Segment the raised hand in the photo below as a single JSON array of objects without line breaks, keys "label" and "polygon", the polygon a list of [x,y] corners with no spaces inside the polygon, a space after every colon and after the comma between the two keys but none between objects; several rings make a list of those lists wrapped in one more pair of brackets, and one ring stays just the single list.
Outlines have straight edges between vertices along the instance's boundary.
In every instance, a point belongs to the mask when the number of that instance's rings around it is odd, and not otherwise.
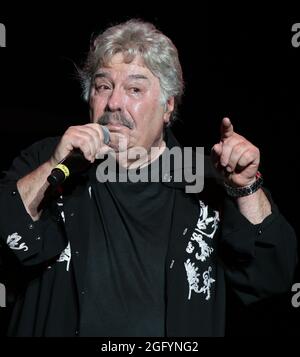
[{"label": "raised hand", "polygon": [[250,185],[255,181],[260,161],[260,154],[259,149],[243,137],[235,132],[232,124],[229,118],[223,118],[220,131],[220,139],[219,143],[215,144],[212,149],[212,158],[215,168],[224,175],[224,180],[230,185],[236,187],[242,187]]}]

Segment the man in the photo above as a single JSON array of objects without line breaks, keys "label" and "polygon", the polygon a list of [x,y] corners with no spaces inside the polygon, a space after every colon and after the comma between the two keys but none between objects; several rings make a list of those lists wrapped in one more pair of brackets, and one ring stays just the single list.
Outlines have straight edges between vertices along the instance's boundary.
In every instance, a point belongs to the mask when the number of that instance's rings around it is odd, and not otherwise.
[{"label": "man", "polygon": [[[167,149],[179,146],[169,129],[183,90],[183,79],[176,48],[170,40],[152,25],[138,20],[132,20],[108,29],[94,40],[81,75],[85,98],[89,101],[91,124],[70,127],[61,138],[45,139],[26,150],[14,162],[1,185],[1,209],[0,228],[2,247],[16,291],[16,299],[8,334],[17,336],[224,336],[225,316],[225,295],[227,283],[246,304],[287,290],[291,284],[296,260],[296,240],[293,230],[278,211],[270,196],[262,187],[262,179],[258,170],[260,158],[258,148],[235,132],[228,117],[222,120],[220,141],[212,149],[212,166],[205,162],[205,180],[203,192],[186,193],[186,182],[173,182],[172,177],[177,167],[172,166],[168,179],[157,182],[99,182],[97,166],[105,160],[103,154],[114,155],[120,170],[153,170],[153,165],[160,161]],[[49,188],[48,175],[75,149],[80,149],[91,165],[80,174],[72,176],[54,191]],[[145,149],[139,156],[135,155],[139,148]],[[105,136],[109,128],[109,141]]]}]

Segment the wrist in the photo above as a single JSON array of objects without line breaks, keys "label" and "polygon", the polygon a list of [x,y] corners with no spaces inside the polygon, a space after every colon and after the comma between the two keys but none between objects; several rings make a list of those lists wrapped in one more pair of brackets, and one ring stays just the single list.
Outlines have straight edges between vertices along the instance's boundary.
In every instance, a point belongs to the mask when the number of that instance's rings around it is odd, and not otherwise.
[{"label": "wrist", "polygon": [[45,165],[49,167],[50,170],[54,169],[58,164],[59,162],[52,156],[51,156],[48,161],[45,162]]},{"label": "wrist", "polygon": [[224,183],[223,182],[226,193],[231,197],[237,198],[251,195],[258,191],[262,186],[263,184],[263,178],[259,170],[256,174],[254,181],[246,186],[240,187],[235,187],[230,185],[225,182]]}]

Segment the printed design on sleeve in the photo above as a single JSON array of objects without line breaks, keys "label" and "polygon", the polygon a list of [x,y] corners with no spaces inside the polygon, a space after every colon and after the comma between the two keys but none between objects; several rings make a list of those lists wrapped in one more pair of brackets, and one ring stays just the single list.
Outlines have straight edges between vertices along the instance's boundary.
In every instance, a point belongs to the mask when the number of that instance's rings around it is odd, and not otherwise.
[{"label": "printed design on sleeve", "polygon": [[[215,280],[211,276],[212,266],[204,267],[201,263],[207,262],[209,258],[214,251],[214,249],[210,244],[218,228],[219,218],[219,212],[211,209],[201,201],[199,201],[200,211],[197,223],[192,235],[187,243],[186,250],[188,257],[184,264],[186,272],[189,289],[188,299],[190,300],[191,298],[192,291],[206,295],[205,299],[209,301],[211,294],[211,287]],[[202,279],[200,282],[200,275]]]},{"label": "printed design on sleeve", "polygon": [[21,244],[20,240],[23,238],[16,232],[9,235],[8,236],[7,241],[7,245],[8,245],[10,249],[15,250],[21,250],[28,251],[28,247],[23,241]]}]

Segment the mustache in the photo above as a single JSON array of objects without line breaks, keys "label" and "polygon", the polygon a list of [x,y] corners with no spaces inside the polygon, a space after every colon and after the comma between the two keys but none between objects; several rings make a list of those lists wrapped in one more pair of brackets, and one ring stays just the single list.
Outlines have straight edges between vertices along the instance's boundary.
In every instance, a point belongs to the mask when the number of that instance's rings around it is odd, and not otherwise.
[{"label": "mustache", "polygon": [[117,122],[129,128],[129,129],[133,129],[134,127],[134,123],[122,114],[118,112],[116,113],[108,112],[106,112],[96,121],[101,125],[113,124]]}]

